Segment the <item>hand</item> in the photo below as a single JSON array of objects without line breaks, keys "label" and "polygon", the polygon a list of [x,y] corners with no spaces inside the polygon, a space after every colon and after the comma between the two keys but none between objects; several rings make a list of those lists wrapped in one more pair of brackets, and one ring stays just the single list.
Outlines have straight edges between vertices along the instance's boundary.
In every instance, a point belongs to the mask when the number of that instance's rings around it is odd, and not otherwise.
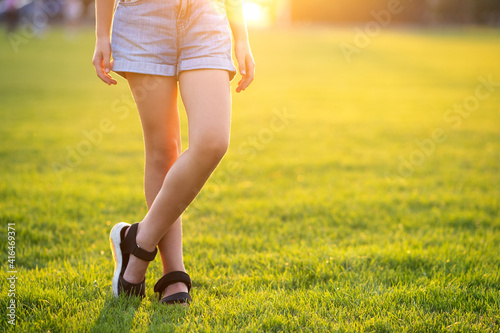
[{"label": "hand", "polygon": [[111,47],[110,40],[105,38],[106,39],[97,39],[95,49],[95,51],[92,62],[95,68],[98,77],[104,82],[109,85],[116,85],[117,81],[113,79],[109,73],[112,68],[111,51]]},{"label": "hand", "polygon": [[250,48],[250,46],[247,41],[246,43],[235,43],[235,53],[239,68],[239,71],[242,77],[238,83],[238,87],[236,88],[236,92],[238,93],[245,90],[250,84],[253,81],[255,72],[255,64]]}]

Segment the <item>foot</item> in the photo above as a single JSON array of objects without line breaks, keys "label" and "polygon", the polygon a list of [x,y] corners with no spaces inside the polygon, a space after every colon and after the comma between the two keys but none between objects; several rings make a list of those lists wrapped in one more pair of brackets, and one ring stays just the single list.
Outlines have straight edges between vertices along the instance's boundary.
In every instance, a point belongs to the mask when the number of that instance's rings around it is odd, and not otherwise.
[{"label": "foot", "polygon": [[[179,282],[167,286],[162,296],[162,298],[172,295],[176,293],[183,292],[188,293],[188,289],[185,283]],[[181,305],[186,306],[189,304],[187,303],[181,303]]]},{"label": "foot", "polygon": [[[162,276],[157,282],[154,287],[154,291],[159,294],[159,299],[160,303],[165,304],[179,304],[188,305],[192,300],[189,294],[192,284],[191,280],[188,274],[184,271],[172,271]],[[185,286],[181,286],[182,283]]]},{"label": "foot", "polygon": [[[115,265],[115,271],[112,282],[113,295],[116,297],[123,293],[129,296],[136,296],[145,297],[145,291],[146,287],[145,280],[145,272],[148,266],[148,262],[154,260],[157,253],[157,249],[150,251],[140,247],[136,242],[139,223],[131,224],[120,222],[113,227],[110,233],[110,243]],[[136,260],[135,265],[130,265],[130,259]],[[125,278],[124,276],[127,269],[129,274]]]}]

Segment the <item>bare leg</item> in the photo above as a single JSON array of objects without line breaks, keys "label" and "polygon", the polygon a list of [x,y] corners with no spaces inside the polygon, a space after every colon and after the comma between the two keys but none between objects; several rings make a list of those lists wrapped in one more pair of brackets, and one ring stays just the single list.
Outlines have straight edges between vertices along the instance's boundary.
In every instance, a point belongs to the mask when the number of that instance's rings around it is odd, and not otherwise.
[{"label": "bare leg", "polygon": [[[186,207],[190,204],[215,168],[225,153],[229,142],[230,118],[230,89],[228,72],[221,70],[198,70],[182,72],[179,79],[182,98],[187,111],[189,127],[189,147],[174,163],[168,172],[164,180],[163,185],[146,216],[140,224],[137,237],[137,243],[147,251],[151,251],[156,247],[167,232],[174,224]],[[126,280],[133,283],[141,281],[147,268],[147,263],[132,256],[124,276]]]},{"label": "bare leg", "polygon": [[[130,87],[139,110],[144,135],[146,159],[145,166],[145,192],[147,205],[149,210],[162,185],[164,179],[169,169],[181,153],[181,143],[179,117],[177,103],[177,81],[172,77],[151,76],[133,73],[128,73],[127,77]],[[158,245],[163,265],[163,274],[176,270],[185,271],[182,253],[182,231],[181,218],[179,217],[161,240]],[[133,282],[144,277],[133,273],[141,273],[138,271],[128,271],[124,277],[126,281]],[[174,288],[185,287],[183,283],[169,286],[165,292],[167,295],[177,292]],[[130,265],[147,267],[142,260],[132,257]]]}]

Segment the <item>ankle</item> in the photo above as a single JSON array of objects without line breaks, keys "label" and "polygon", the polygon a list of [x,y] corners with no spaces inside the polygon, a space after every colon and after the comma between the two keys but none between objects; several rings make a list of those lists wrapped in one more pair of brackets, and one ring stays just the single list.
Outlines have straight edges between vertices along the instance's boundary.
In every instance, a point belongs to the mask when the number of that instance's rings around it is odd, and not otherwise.
[{"label": "ankle", "polygon": [[154,243],[154,240],[152,243],[153,237],[149,236],[147,231],[144,227],[144,222],[140,222],[138,227],[137,230],[137,235],[135,239],[135,241],[140,248],[146,251],[151,252],[155,250],[158,244]]},{"label": "ankle", "polygon": [[[158,244],[151,243],[151,237],[149,237],[145,231],[143,222],[140,222],[138,226],[136,237],[136,244],[141,248],[146,251],[150,252],[154,251],[157,245]],[[125,233],[125,238],[129,230],[127,229]]]},{"label": "ankle", "polygon": [[138,283],[142,281],[145,277],[146,272],[149,264],[149,262],[143,260],[131,255],[127,267],[124,272],[123,277],[127,282],[134,283]]}]

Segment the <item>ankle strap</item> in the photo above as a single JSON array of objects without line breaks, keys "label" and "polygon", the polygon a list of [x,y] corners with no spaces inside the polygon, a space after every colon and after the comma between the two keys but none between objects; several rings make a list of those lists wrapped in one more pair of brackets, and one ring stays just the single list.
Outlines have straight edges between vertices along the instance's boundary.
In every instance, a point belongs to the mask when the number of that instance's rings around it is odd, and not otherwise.
[{"label": "ankle strap", "polygon": [[191,281],[190,277],[187,273],[180,271],[174,271],[165,275],[161,278],[157,282],[154,287],[154,292],[158,292],[159,294],[159,299],[161,299],[162,294],[165,289],[170,285],[175,283],[180,282],[184,283],[187,287],[189,292],[191,288]]},{"label": "ankle strap", "polygon": [[124,254],[131,254],[140,259],[147,261],[153,261],[155,258],[158,250],[155,247],[154,251],[147,251],[141,248],[136,242],[136,238],[138,226],[138,223],[133,223],[129,228],[129,230],[126,236],[121,243],[120,246],[121,249]]}]

